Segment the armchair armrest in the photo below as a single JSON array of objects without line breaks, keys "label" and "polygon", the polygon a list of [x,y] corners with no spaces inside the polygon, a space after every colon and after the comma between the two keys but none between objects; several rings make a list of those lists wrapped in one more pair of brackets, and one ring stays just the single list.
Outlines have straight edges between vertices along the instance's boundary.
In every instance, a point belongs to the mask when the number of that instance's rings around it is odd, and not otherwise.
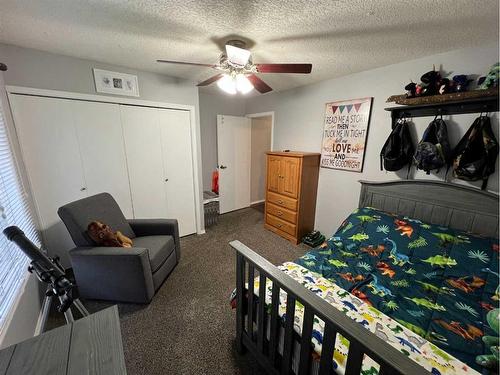
[{"label": "armchair armrest", "polygon": [[127,221],[136,235],[137,237],[156,235],[169,235],[173,236],[175,244],[177,261],[181,260],[180,259],[180,241],[178,223],[177,219],[127,219]]},{"label": "armchair armrest", "polygon": [[80,294],[84,297],[96,299],[114,300],[141,303],[148,303],[154,295],[154,286],[149,258],[148,249],[144,248],[98,247],[77,247],[69,251],[70,257]]}]

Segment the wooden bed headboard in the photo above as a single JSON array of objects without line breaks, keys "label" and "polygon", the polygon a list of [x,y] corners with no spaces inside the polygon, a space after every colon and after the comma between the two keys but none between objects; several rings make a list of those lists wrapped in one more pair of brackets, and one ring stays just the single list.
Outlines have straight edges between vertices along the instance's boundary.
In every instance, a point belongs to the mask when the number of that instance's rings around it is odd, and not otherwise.
[{"label": "wooden bed headboard", "polygon": [[362,185],[358,207],[370,207],[414,218],[433,224],[482,235],[499,238],[499,195],[460,185],[436,181],[422,180],[397,180],[395,181],[380,182],[360,181]]}]

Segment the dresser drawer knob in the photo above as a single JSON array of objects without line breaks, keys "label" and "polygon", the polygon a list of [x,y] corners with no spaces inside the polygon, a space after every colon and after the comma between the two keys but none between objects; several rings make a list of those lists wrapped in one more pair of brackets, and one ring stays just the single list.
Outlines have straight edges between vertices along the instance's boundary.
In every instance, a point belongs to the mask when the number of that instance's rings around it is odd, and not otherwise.
[{"label": "dresser drawer knob", "polygon": [[277,212],[278,216],[282,216],[283,214],[283,212],[281,211],[279,211]]},{"label": "dresser drawer knob", "polygon": [[283,200],[278,200],[278,201],[279,204],[283,204],[284,203]]},{"label": "dresser drawer knob", "polygon": [[277,224],[277,227],[280,228],[282,227],[282,224]]}]

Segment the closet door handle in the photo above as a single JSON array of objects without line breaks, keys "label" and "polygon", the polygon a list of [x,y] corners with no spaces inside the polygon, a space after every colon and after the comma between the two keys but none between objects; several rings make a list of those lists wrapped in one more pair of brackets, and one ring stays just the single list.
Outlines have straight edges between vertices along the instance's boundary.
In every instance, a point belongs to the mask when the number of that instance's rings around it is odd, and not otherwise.
[{"label": "closet door handle", "polygon": [[79,190],[81,191],[85,191],[86,189],[86,187],[83,187]]},{"label": "closet door handle", "polygon": [[222,169],[226,169],[227,167],[228,166],[220,165],[219,168]]},{"label": "closet door handle", "polygon": [[168,182],[170,180],[167,178],[166,177],[165,182]]}]

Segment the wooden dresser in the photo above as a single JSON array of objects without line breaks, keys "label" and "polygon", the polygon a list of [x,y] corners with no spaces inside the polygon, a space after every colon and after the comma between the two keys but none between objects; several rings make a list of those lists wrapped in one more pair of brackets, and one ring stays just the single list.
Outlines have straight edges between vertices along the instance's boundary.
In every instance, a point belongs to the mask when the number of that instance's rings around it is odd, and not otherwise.
[{"label": "wooden dresser", "polygon": [[314,225],[319,167],[320,153],[290,152],[267,152],[267,177],[265,211],[265,227],[296,244],[300,242],[303,236],[314,229]]}]

